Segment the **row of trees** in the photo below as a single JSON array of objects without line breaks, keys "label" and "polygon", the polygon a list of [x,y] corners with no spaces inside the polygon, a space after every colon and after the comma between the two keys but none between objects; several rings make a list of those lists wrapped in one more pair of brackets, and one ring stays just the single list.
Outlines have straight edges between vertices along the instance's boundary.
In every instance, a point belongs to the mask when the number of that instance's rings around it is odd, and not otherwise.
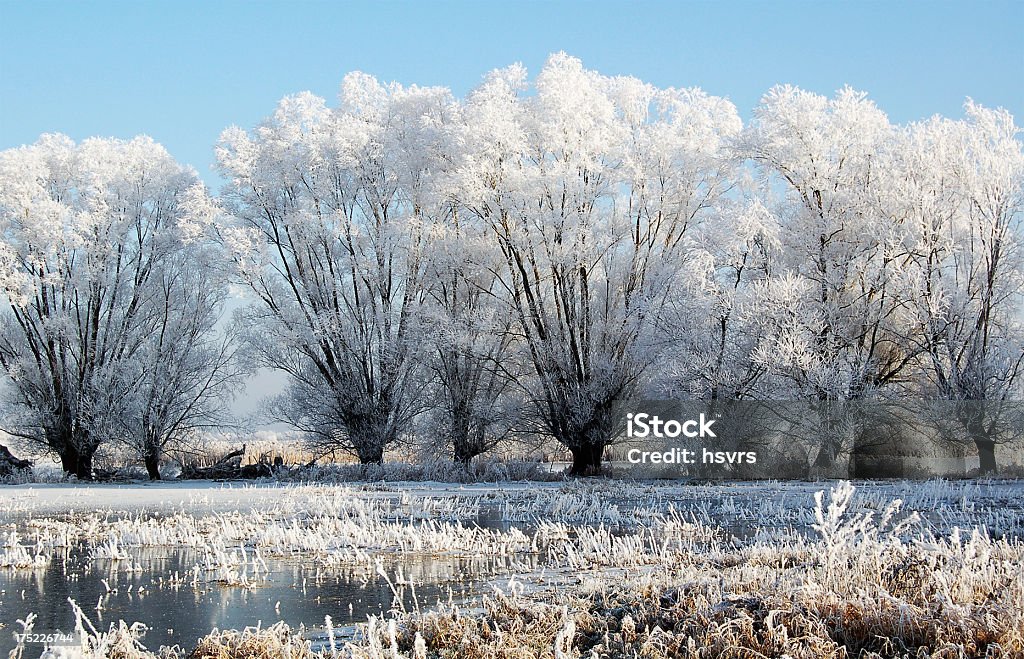
[{"label": "row of trees", "polygon": [[[218,170],[228,182],[216,200],[149,140],[89,140],[78,146],[56,136],[0,155],[0,274],[7,300],[0,354],[11,383],[8,431],[51,448],[69,470],[85,476],[98,442],[114,439],[136,449],[155,476],[161,450],[204,427],[223,423],[225,405],[244,370],[263,366],[288,374],[288,389],[267,406],[272,419],[292,424],[323,452],[346,449],[368,464],[413,435],[441,440],[465,463],[515,433],[549,435],[571,451],[576,475],[596,470],[612,434],[615,401],[641,396],[709,400],[777,399],[834,402],[910,397],[973,401],[1020,399],[1024,349],[1022,325],[1024,152],[1010,114],[967,103],[965,117],[894,126],[866,96],[846,88],[830,99],[787,86],[771,89],[744,128],[732,103],[693,89],[659,89],[632,78],[602,76],[562,53],[551,58],[532,84],[520,66],[494,71],[463,101],[444,89],[385,85],[362,73],[346,76],[336,108],[310,93],[285,98],[255,130],[227,129],[216,148]],[[996,430],[977,405],[965,405],[962,426],[992,469]],[[246,288],[248,301],[225,333],[216,327],[230,281]],[[818,455],[830,461],[841,444],[824,433]]]},{"label": "row of trees", "polygon": [[64,136],[46,135],[35,145],[0,153],[0,276],[7,304],[0,328],[0,362],[7,373],[5,430],[60,457],[64,470],[83,478],[91,478],[93,457],[103,441],[118,440],[140,458],[153,478],[159,477],[159,462],[165,450],[191,433],[224,421],[225,398],[240,372],[229,336],[214,331],[227,293],[227,272],[220,249],[196,233],[191,219],[209,202],[194,173],[176,164],[163,148],[145,137],[126,142],[92,139],[77,145]]}]

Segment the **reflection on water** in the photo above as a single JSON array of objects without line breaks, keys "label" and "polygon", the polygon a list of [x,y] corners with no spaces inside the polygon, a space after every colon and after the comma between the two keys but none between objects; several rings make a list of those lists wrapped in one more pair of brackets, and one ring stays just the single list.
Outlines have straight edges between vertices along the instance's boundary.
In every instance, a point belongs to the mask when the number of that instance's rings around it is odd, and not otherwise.
[{"label": "reflection on water", "polygon": [[[321,625],[329,614],[336,626],[365,621],[368,615],[389,611],[396,602],[394,588],[372,568],[348,566],[321,568],[299,557],[281,560],[266,559],[269,575],[252,588],[205,582],[193,583],[189,571],[203,558],[193,550],[172,548],[132,549],[132,561],[89,560],[89,548],[79,546],[55,555],[43,569],[0,572],[0,656],[5,656],[14,646],[13,633],[21,630],[16,620],[36,612],[35,633],[74,631],[75,620],[67,598],[73,598],[100,631],[119,619],[144,622],[149,628],[142,642],[150,649],[176,644],[188,648],[213,629],[236,629],[283,620],[293,627]],[[385,559],[384,568],[407,609],[432,606],[440,600],[459,602],[479,591],[489,578],[534,568],[536,558],[423,556],[405,556],[397,563],[397,558]],[[413,585],[401,585],[398,574]]]}]

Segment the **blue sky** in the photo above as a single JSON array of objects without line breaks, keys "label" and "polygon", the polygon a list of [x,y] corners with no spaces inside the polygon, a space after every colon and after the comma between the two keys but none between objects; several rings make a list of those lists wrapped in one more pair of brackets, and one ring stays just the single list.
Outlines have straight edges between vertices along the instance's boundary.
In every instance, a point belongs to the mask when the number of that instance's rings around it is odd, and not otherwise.
[{"label": "blue sky", "polygon": [[986,105],[1006,107],[1024,124],[1024,2],[942,3],[819,3],[497,2],[339,3],[322,1],[278,2],[16,2],[0,0],[0,149],[31,142],[42,132],[59,131],[78,139],[93,135],[128,137],[142,132],[151,135],[213,184],[212,147],[221,130],[232,123],[249,128],[269,113],[283,95],[309,89],[333,101],[344,73],[361,69],[385,80],[450,86],[458,96],[472,88],[489,69],[520,61],[534,74],[550,52],[565,50],[605,74],[631,74],[661,86],[698,86],[733,100],[745,118],[771,84],[787,82],[827,94],[847,83],[864,90],[898,123],[938,113],[958,117],[966,95]]}]

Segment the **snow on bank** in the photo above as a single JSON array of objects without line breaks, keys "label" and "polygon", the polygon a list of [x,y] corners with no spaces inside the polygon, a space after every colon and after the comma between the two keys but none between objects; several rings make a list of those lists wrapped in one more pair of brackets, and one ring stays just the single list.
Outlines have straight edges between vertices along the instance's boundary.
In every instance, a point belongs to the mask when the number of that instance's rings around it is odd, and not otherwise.
[{"label": "snow on bank", "polygon": [[17,513],[47,514],[95,511],[168,513],[185,510],[194,513],[208,513],[220,511],[244,511],[275,504],[283,498],[311,488],[358,494],[365,498],[412,496],[477,496],[489,493],[557,488],[557,483],[454,484],[423,482],[368,483],[347,485],[298,485],[273,482],[158,481],[123,483],[71,483],[0,485],[0,516]]}]

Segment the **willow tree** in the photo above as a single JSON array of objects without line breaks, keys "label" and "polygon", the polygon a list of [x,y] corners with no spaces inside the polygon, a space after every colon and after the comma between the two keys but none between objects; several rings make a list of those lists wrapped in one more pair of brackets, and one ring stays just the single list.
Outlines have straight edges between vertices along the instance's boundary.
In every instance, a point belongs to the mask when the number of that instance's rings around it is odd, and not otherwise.
[{"label": "willow tree", "polygon": [[430,412],[427,416],[425,430],[444,442],[456,462],[467,466],[475,457],[493,449],[512,434],[521,417],[516,411],[521,405],[521,388],[517,383],[524,375],[511,311],[497,271],[501,264],[487,228],[470,214],[462,215],[453,211],[447,224],[438,226],[431,247],[432,258],[428,273],[431,281],[425,324],[432,338],[426,352],[431,378]]},{"label": "willow tree", "polygon": [[975,445],[982,473],[997,471],[996,445],[1020,440],[1024,430],[1024,316],[1024,174],[1024,152],[1012,116],[1004,110],[992,110],[968,101],[965,120],[937,118],[910,126],[903,133],[898,170],[897,208],[914,230],[912,261],[916,287],[911,306],[922,329],[916,341],[924,353],[922,394],[943,401],[941,417],[954,423],[949,435]]},{"label": "willow tree", "polygon": [[235,127],[224,132],[217,153],[220,170],[230,181],[222,194],[228,212],[220,231],[238,266],[238,275],[255,301],[240,314],[244,333],[260,365],[288,374],[288,389],[270,407],[276,419],[300,428],[321,452],[350,451],[363,463],[381,462],[386,449],[404,437],[424,402],[421,312],[426,298],[428,247],[432,226],[451,210],[436,181],[448,156],[449,129],[458,108],[446,89],[381,85],[368,75],[350,74],[343,82],[339,108],[328,109],[324,100],[307,93],[283,99],[274,114],[250,133]]},{"label": "willow tree", "polygon": [[238,358],[234,332],[219,326],[228,291],[223,255],[208,245],[189,244],[189,249],[178,251],[153,279],[151,334],[133,356],[130,376],[133,387],[124,412],[113,421],[113,437],[133,455],[141,459],[151,480],[160,480],[160,464],[170,450],[186,448],[203,434],[235,423],[227,407],[248,372]]},{"label": "willow tree", "polygon": [[911,292],[908,244],[909,228],[892,213],[889,195],[895,145],[895,130],[883,112],[863,94],[846,87],[830,98],[789,86],[776,86],[762,98],[743,140],[748,155],[782,196],[774,208],[780,223],[780,255],[775,279],[762,286],[763,312],[755,330],[761,339],[755,355],[774,375],[777,398],[808,401],[819,422],[809,432],[816,447],[814,467],[820,474],[860,447],[866,438],[862,403],[902,389],[912,380],[919,350],[911,339],[917,328],[906,304]]},{"label": "willow tree", "polygon": [[612,437],[615,401],[637,394],[648,366],[657,358],[653,334],[659,312],[688,263],[690,229],[702,222],[729,187],[733,167],[726,141],[741,130],[733,105],[694,89],[658,89],[634,79],[606,77],[585,69],[577,59],[560,54],[551,57],[537,78],[531,95],[522,68],[516,67],[494,73],[467,99],[464,142],[467,153],[456,190],[461,207],[490,226],[502,266],[499,272],[534,377],[527,383],[529,396],[546,431],[573,452],[572,474],[583,474],[599,469],[603,451]]},{"label": "willow tree", "polygon": [[[194,172],[177,164],[162,147],[144,136],[130,141],[92,139],[76,144],[62,135],[44,135],[36,144],[0,153],[0,279],[6,304],[0,335],[0,362],[11,382],[6,431],[58,455],[66,472],[90,479],[94,453],[103,442],[121,438],[140,448],[148,462],[159,459],[161,446],[193,428],[196,416],[188,416],[159,429],[147,428],[146,415],[153,410],[144,393],[156,367],[189,371],[204,378],[216,365],[193,363],[194,352],[181,348],[184,340],[198,347],[217,340],[213,327],[225,284],[211,277],[193,278],[200,243],[197,239],[197,209],[209,204]],[[164,397],[192,397],[195,379],[160,379],[156,386]],[[146,361],[158,339],[169,345],[163,365]],[[209,412],[221,407],[225,400],[211,395],[201,407]],[[198,297],[189,291],[199,284],[205,288]]]}]

